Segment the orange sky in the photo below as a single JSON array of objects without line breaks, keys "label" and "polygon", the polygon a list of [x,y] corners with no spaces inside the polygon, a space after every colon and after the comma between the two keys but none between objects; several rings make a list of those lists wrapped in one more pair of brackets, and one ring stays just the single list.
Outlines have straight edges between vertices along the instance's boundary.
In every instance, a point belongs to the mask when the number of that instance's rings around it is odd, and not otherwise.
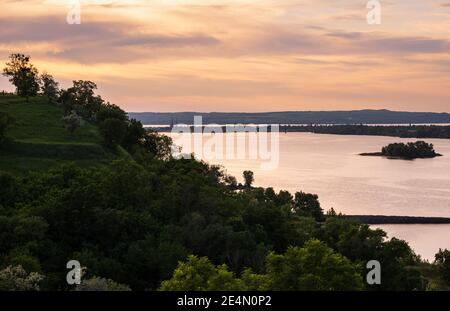
[{"label": "orange sky", "polygon": [[[366,0],[97,0],[81,0],[81,25],[67,25],[66,20],[69,0],[0,0],[0,59],[5,61],[10,53],[19,52],[30,54],[38,69],[50,72],[66,87],[75,79],[88,79],[96,82],[103,97],[129,111],[258,111],[376,109],[450,112],[450,0],[412,0],[406,1],[382,0],[382,25],[368,25],[366,21]],[[7,80],[0,77],[0,89],[12,90]]]}]

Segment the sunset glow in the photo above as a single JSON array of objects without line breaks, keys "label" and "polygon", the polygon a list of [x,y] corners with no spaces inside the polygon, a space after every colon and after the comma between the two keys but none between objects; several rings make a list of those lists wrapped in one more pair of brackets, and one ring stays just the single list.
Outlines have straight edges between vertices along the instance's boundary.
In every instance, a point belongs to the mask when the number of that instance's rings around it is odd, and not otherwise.
[{"label": "sunset glow", "polygon": [[[450,112],[450,2],[445,0],[382,1],[382,25],[368,25],[366,21],[366,1],[350,0],[331,1],[313,0],[81,0],[81,25],[66,24],[69,0],[2,0],[0,15],[0,60],[5,61],[10,53],[18,52],[30,54],[33,62],[42,71],[48,71],[66,87],[74,80],[82,79],[93,80],[98,84],[100,93],[104,98],[128,111],[264,111],[374,109]],[[13,90],[6,78],[0,77],[0,89]]]}]

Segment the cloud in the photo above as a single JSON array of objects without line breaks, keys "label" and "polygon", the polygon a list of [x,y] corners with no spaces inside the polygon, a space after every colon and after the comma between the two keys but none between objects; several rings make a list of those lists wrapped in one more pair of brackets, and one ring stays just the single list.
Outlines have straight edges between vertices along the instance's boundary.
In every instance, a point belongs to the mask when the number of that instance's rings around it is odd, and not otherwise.
[{"label": "cloud", "polygon": [[143,35],[132,37],[128,37],[122,38],[112,43],[117,46],[145,46],[168,47],[191,46],[203,46],[221,44],[220,40],[210,36],[199,34],[177,36],[163,35],[154,35],[150,34],[148,35]]},{"label": "cloud", "polygon": [[[229,105],[244,109],[259,109],[263,107],[269,110],[311,108],[337,105],[348,107],[369,103],[385,108],[411,104],[430,103],[427,97],[433,99],[435,107],[448,106],[450,95],[450,21],[446,8],[450,7],[448,0],[418,1],[382,1],[382,25],[369,27],[365,21],[367,10],[363,1],[339,1],[333,4],[324,0],[266,0],[262,1],[240,0],[196,0],[192,1],[140,0],[82,1],[82,25],[68,25],[65,20],[67,12],[64,0],[3,0],[0,15],[0,57],[5,59],[10,52],[30,53],[39,69],[51,71],[63,84],[72,79],[91,79],[97,82],[104,97],[126,108],[132,102],[136,110],[145,110],[145,103],[156,103],[153,109],[166,109],[163,103],[170,103],[174,111],[178,105],[187,109],[190,104],[200,110],[227,110]],[[0,87],[6,83],[0,79]]]},{"label": "cloud", "polygon": [[142,25],[132,22],[92,21],[83,23],[79,25],[68,25],[64,19],[53,16],[40,16],[38,17],[4,18],[0,20],[0,44],[8,44],[31,43],[35,45],[39,43],[51,43],[55,48],[51,50],[43,51],[43,54],[53,57],[76,61],[92,63],[108,61],[109,62],[121,62],[149,56],[149,48],[156,49],[179,49],[202,46],[219,45],[221,41],[207,34],[195,33],[167,34],[153,33],[148,32]]}]

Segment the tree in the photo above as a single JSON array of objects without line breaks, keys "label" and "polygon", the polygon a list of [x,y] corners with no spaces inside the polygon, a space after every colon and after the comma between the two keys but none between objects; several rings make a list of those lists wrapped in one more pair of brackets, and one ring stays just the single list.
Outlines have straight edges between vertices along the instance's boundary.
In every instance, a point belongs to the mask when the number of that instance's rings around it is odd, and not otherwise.
[{"label": "tree", "polygon": [[39,291],[39,284],[44,278],[44,276],[36,272],[27,273],[20,265],[18,266],[9,266],[2,270],[0,270],[0,291]]},{"label": "tree", "polygon": [[59,92],[58,82],[55,81],[52,75],[49,74],[45,72],[41,75],[41,81],[42,85],[41,90],[44,96],[47,96],[49,103],[54,103],[57,101]]},{"label": "tree", "polygon": [[28,103],[28,97],[37,95],[39,88],[39,80],[38,71],[30,62],[30,57],[23,54],[10,54],[10,61],[6,63],[6,66],[3,70],[3,75],[9,78],[9,81],[16,87],[16,91],[19,96],[26,97]]},{"label": "tree", "polygon": [[2,112],[0,112],[0,144],[3,142],[6,136],[6,134],[8,130],[14,122],[13,118],[7,114]]},{"label": "tree", "polygon": [[100,106],[96,114],[95,118],[97,123],[101,123],[107,119],[117,119],[123,122],[127,122],[128,121],[128,117],[125,111],[123,110],[118,106],[113,104],[108,103]]},{"label": "tree", "polygon": [[103,137],[104,144],[109,147],[114,147],[112,146],[120,145],[126,134],[126,123],[118,119],[112,118],[108,118],[103,121],[100,125],[100,131]]},{"label": "tree", "polygon": [[144,138],[146,135],[146,131],[141,122],[134,119],[131,119],[127,124],[126,134],[123,140],[122,144],[125,149],[129,151],[131,151],[134,146],[141,145],[143,142]]},{"label": "tree", "polygon": [[82,119],[81,118],[75,111],[72,111],[70,114],[62,118],[65,124],[65,127],[69,132],[72,137],[75,131],[75,130],[79,128],[81,124]]},{"label": "tree", "polygon": [[237,189],[238,185],[237,178],[231,175],[225,174],[224,178],[224,182],[233,190]]},{"label": "tree", "polygon": [[256,274],[250,269],[245,269],[239,278],[229,271],[226,265],[214,266],[207,257],[189,256],[187,262],[180,262],[171,279],[162,282],[160,289],[170,291],[240,290],[280,290],[284,291],[301,290],[363,290],[363,284],[360,267],[341,255],[335,252],[324,243],[317,240],[310,240],[303,248],[295,247],[290,247],[285,254],[278,255],[274,253],[269,254],[266,258],[265,274]]},{"label": "tree", "polygon": [[247,170],[243,172],[243,175],[245,183],[245,187],[249,188],[251,187],[253,182],[254,182],[254,173],[252,171],[248,170]]},{"label": "tree", "polygon": [[317,194],[313,194],[301,192],[295,193],[294,205],[294,209],[297,214],[305,216],[312,216],[318,221],[323,221],[324,219],[323,211],[320,205]]},{"label": "tree", "polygon": [[442,250],[443,249],[439,249],[439,251],[435,256],[435,263],[438,267],[443,279],[444,279],[446,283],[450,285],[450,251],[446,249]]},{"label": "tree", "polygon": [[167,291],[220,291],[243,290],[244,286],[241,280],[237,279],[232,272],[228,271],[227,265],[214,266],[207,257],[198,258],[197,256],[190,255],[185,263],[181,262],[175,270],[171,279],[162,282],[161,285],[160,290]]},{"label": "tree", "polygon": [[400,157],[409,159],[422,158],[426,158],[435,157],[439,155],[435,152],[433,144],[429,144],[424,141],[416,141],[418,142],[400,143],[396,143],[390,144],[382,148],[381,154],[385,156]]},{"label": "tree", "polygon": [[151,153],[154,158],[162,160],[168,160],[172,158],[172,149],[173,141],[169,136],[157,133],[157,132],[152,130],[148,130],[143,140],[142,145],[146,151]]},{"label": "tree", "polygon": [[341,255],[335,252],[324,243],[318,240],[311,240],[305,244],[304,248],[294,247],[290,247],[285,254],[279,255],[272,253],[267,256],[266,273],[271,282],[271,290],[338,290],[359,290],[363,289],[363,284],[362,277],[360,273],[360,267]]},{"label": "tree", "polygon": [[65,111],[65,113],[75,110],[82,117],[87,120],[94,120],[98,111],[102,108],[104,101],[101,97],[95,94],[95,90],[97,89],[97,85],[91,81],[77,80],[79,81],[73,81],[73,86],[66,90],[61,91],[61,94],[58,101],[61,105]]}]

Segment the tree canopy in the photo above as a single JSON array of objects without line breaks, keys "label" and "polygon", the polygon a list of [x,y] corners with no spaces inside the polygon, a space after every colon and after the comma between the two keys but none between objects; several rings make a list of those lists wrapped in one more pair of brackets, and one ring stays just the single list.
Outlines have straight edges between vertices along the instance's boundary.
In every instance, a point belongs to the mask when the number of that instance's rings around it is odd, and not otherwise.
[{"label": "tree canopy", "polygon": [[18,95],[28,98],[30,96],[34,96],[38,93],[40,88],[39,84],[40,82],[38,74],[38,70],[32,65],[30,61],[30,57],[23,54],[18,53],[16,54],[10,54],[10,61],[6,63],[6,66],[3,70],[3,75],[9,78],[9,81],[16,87],[16,91]]}]

